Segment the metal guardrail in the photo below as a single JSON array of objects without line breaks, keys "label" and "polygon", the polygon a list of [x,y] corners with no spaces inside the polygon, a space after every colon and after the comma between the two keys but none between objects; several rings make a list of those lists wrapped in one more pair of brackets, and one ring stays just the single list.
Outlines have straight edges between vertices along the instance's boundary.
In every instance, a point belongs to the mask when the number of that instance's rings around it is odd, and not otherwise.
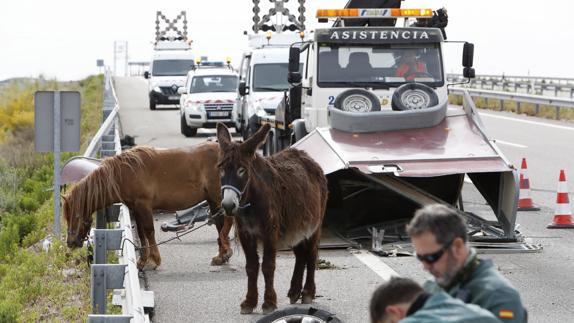
[{"label": "metal guardrail", "polygon": [[556,111],[555,118],[560,119],[560,108],[574,108],[574,99],[526,94],[519,93],[483,90],[468,88],[450,88],[449,90],[449,94],[459,95],[463,95],[464,91],[467,91],[471,97],[479,97],[487,99],[495,99],[501,101],[501,111],[504,106],[504,101],[512,101],[518,103],[518,111],[520,114],[520,103],[527,103],[535,105],[536,113],[538,114],[541,105],[555,107]]},{"label": "metal guardrail", "polygon": [[[551,91],[556,96],[574,98],[574,78],[547,77],[531,76],[495,75],[478,75],[470,80],[469,87],[491,90],[498,90],[524,93],[542,95]],[[452,83],[463,82],[467,81],[461,74],[447,74],[447,80]]]},{"label": "metal guardrail", "polygon": [[[101,210],[97,212],[94,249],[94,263],[91,268],[92,292],[92,314],[88,315],[88,322],[125,322],[142,323],[149,322],[149,317],[144,310],[144,298],[148,295],[148,303],[153,303],[152,292],[143,291],[140,286],[138,271],[136,263],[137,258],[134,246],[125,240],[134,241],[130,214],[127,207],[116,205],[116,213],[113,206],[105,210]],[[118,117],[119,106],[109,69],[105,70],[104,104],[103,109],[104,121],[84,153],[83,157],[93,157],[99,151],[102,156],[109,156],[121,153],[121,147],[118,126]],[[113,304],[122,306],[122,315],[106,315],[107,289],[114,289]],[[119,264],[105,264],[107,250],[118,250]],[[106,229],[108,222],[120,222],[116,225],[116,229]],[[114,212],[119,218],[113,219]],[[121,239],[118,235],[121,230]]]}]

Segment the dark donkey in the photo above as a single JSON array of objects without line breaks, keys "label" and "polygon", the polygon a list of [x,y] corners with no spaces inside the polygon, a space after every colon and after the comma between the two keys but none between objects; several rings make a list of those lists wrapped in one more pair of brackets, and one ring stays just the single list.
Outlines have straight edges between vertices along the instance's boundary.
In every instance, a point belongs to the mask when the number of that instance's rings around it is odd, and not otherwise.
[{"label": "dark donkey", "polygon": [[[302,296],[302,302],[308,304],[314,299],[316,287],[314,279],[322,221],[325,213],[327,197],[327,181],[320,166],[304,152],[296,149],[287,149],[265,159],[256,153],[257,148],[265,142],[270,127],[265,125],[251,137],[243,143],[232,142],[227,128],[222,124],[218,124],[217,132],[220,148],[219,165],[222,189],[222,205],[228,215],[235,215],[238,236],[245,254],[248,283],[246,298],[241,304],[241,314],[251,314],[258,301],[257,281],[259,266],[258,244],[262,244],[263,250],[262,270],[265,282],[264,302],[262,306],[263,313],[269,313],[277,309],[277,298],[273,285],[277,249],[287,247],[293,248],[296,259],[288,297],[293,305]],[[305,285],[303,289],[303,275],[306,267],[307,271]]]}]

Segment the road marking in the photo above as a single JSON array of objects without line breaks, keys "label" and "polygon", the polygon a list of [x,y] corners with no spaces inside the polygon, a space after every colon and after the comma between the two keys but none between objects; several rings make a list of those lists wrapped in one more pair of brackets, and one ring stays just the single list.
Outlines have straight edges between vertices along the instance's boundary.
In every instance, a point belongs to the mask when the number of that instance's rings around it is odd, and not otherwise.
[{"label": "road marking", "polygon": [[504,141],[497,139],[495,139],[495,141],[497,144],[501,144],[515,147],[522,148],[528,148],[528,146],[523,145],[510,142]]},{"label": "road marking", "polygon": [[541,122],[526,120],[516,118],[501,116],[491,114],[480,112],[480,116],[483,116],[495,118],[507,120],[519,122],[536,125],[549,127],[558,129],[574,131],[574,127],[570,127]]},{"label": "road marking", "polygon": [[384,280],[387,281],[393,276],[397,277],[401,276],[386,264],[378,257],[367,251],[361,250],[356,252],[351,253],[356,257]]}]

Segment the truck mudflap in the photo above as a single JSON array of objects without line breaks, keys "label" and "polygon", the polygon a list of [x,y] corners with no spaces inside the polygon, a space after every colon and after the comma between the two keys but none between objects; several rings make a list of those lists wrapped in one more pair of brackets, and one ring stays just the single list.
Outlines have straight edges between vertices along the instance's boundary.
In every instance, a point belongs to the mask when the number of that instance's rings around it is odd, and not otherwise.
[{"label": "truck mudflap", "polygon": [[[409,219],[417,208],[432,203],[439,203],[455,206],[480,233],[475,239],[491,241],[517,241],[515,228],[517,205],[519,192],[517,171],[505,158],[494,143],[484,134],[480,120],[473,109],[463,111],[459,108],[449,110],[445,119],[436,127],[367,133],[351,133],[329,128],[317,128],[292,146],[305,151],[320,164],[329,180],[330,197],[327,218],[331,217],[332,224],[344,230],[351,230],[359,226],[369,226],[374,223]],[[489,221],[471,212],[464,212],[461,195],[465,181],[471,181],[490,209],[495,221]]]}]

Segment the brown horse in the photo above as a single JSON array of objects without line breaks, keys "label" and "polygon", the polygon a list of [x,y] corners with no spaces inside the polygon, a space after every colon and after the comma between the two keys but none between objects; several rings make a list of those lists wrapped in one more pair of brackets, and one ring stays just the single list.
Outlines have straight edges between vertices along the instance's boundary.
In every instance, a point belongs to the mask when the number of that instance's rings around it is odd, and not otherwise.
[{"label": "brown horse", "polygon": [[[242,144],[233,142],[227,128],[222,124],[218,124],[217,133],[220,149],[219,165],[223,198],[222,205],[228,214],[235,215],[237,233],[246,257],[246,271],[248,278],[248,286],[245,300],[241,304],[241,314],[251,314],[258,301],[257,282],[259,267],[258,243],[263,245],[263,257],[261,269],[265,280],[264,302],[262,306],[263,313],[269,313],[277,309],[277,297],[273,286],[277,248],[292,247],[296,258],[290,289],[287,295],[293,305],[302,296],[302,302],[308,304],[314,299],[316,290],[314,278],[322,221],[325,213],[327,198],[327,181],[319,165],[304,152],[296,149],[287,149],[264,159],[256,153],[257,148],[265,142],[270,127],[266,125]],[[305,284],[303,289],[303,275],[307,268]]]},{"label": "brown horse", "polygon": [[[153,210],[174,211],[188,208],[206,199],[213,216],[220,208],[221,193],[217,165],[219,150],[218,143],[207,142],[192,147],[160,150],[149,147],[138,147],[125,151],[121,154],[104,160],[100,167],[78,182],[64,199],[63,213],[68,225],[67,240],[68,247],[81,247],[91,227],[93,213],[114,203],[123,202],[130,210],[135,220],[140,241],[143,248],[138,264],[138,268],[155,268],[162,263],[154,235]],[[232,254],[228,236],[233,223],[232,218],[218,215],[215,219],[218,234],[219,254],[212,259],[212,265],[220,265],[228,261]]]}]

